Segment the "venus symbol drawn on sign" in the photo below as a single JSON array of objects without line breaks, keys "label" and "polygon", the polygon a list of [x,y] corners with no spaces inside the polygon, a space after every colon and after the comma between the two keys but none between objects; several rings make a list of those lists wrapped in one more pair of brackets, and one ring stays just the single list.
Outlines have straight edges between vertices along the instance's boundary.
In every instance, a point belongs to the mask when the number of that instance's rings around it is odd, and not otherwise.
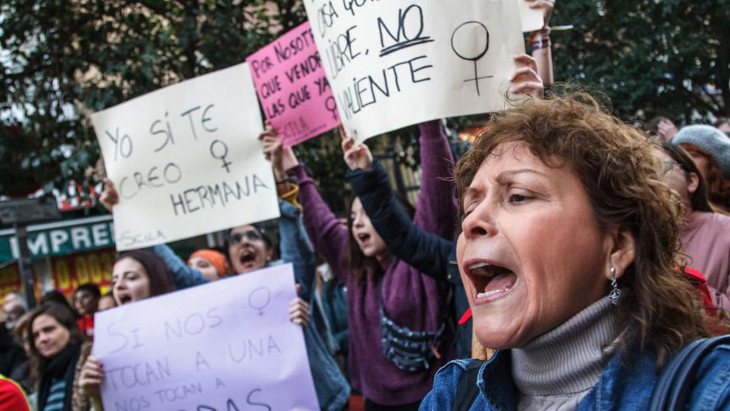
[{"label": "venus symbol drawn on sign", "polygon": [[331,114],[334,120],[338,120],[337,106],[335,100],[333,96],[329,96],[325,101],[325,107]]},{"label": "venus symbol drawn on sign", "polygon": [[[226,159],[229,150],[226,144],[222,141],[216,139],[211,143],[210,148],[210,153],[212,157],[216,159],[221,160],[222,164],[221,168],[225,168],[228,173],[230,173],[230,169],[229,167],[232,163]],[[221,147],[216,150],[215,147]]]},{"label": "venus symbol drawn on sign", "polygon": [[451,41],[452,50],[461,59],[473,62],[474,68],[474,77],[469,79],[464,80],[464,82],[474,81],[477,95],[480,95],[479,81],[483,79],[492,78],[492,75],[483,76],[479,76],[478,69],[478,61],[487,53],[489,46],[489,33],[486,26],[482,23],[478,21],[468,21],[458,26],[452,34]]},{"label": "venus symbol drawn on sign", "polygon": [[251,309],[258,311],[258,316],[264,316],[264,312],[263,309],[268,306],[271,300],[271,294],[270,290],[266,287],[258,287],[251,292],[248,299],[248,303]]}]

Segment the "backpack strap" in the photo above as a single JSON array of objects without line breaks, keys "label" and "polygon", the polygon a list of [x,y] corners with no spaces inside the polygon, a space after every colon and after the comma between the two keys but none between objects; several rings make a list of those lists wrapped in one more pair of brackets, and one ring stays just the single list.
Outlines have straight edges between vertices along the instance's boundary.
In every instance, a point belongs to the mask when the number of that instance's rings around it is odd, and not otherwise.
[{"label": "backpack strap", "polygon": [[458,384],[453,406],[451,411],[468,411],[478,394],[477,378],[480,368],[485,361],[481,360],[475,360],[470,363]]},{"label": "backpack strap", "polygon": [[723,344],[730,344],[730,335],[723,335],[710,338],[697,340],[683,348],[664,369],[653,392],[649,410],[671,410],[684,409],[689,396],[695,385],[695,375],[704,357],[717,346]]}]

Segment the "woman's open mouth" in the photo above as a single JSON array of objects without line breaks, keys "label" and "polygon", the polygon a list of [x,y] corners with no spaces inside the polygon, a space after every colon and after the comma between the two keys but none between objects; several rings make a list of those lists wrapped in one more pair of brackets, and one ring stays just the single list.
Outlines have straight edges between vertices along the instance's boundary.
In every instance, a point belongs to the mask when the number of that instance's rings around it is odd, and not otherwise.
[{"label": "woman's open mouth", "polygon": [[120,295],[119,298],[120,305],[123,305],[132,302],[132,297],[129,295]]},{"label": "woman's open mouth", "polygon": [[241,254],[240,253],[239,260],[243,265],[248,264],[255,260],[255,253],[249,252],[245,252]]},{"label": "woman's open mouth", "polygon": [[371,236],[370,234],[364,233],[359,233],[361,234],[357,234],[356,237],[361,246],[366,244],[370,240]]},{"label": "woman's open mouth", "polygon": [[516,274],[509,269],[499,265],[487,263],[482,261],[473,263],[468,266],[466,271],[469,278],[472,282],[477,293],[474,300],[475,304],[490,302],[500,298],[508,294],[516,282],[517,278]]}]

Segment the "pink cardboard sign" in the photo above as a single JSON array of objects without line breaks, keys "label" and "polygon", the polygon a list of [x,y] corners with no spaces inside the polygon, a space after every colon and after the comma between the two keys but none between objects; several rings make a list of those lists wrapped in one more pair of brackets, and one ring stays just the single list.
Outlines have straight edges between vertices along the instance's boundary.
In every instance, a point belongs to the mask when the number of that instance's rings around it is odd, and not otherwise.
[{"label": "pink cardboard sign", "polygon": [[277,130],[285,145],[292,146],[330,130],[340,124],[336,103],[331,91],[316,48],[309,22],[305,22],[246,58],[251,70],[257,94],[266,117]]}]

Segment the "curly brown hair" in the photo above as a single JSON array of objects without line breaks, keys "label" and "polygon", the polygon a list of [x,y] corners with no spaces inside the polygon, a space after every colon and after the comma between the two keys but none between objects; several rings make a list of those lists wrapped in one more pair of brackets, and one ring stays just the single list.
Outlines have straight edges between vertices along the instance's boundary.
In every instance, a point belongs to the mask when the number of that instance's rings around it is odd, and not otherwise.
[{"label": "curly brown hair", "polygon": [[[682,212],[677,196],[662,182],[657,173],[652,145],[639,130],[625,124],[611,114],[592,96],[581,91],[563,96],[553,95],[547,100],[530,99],[509,110],[493,115],[471,149],[456,163],[455,178],[460,200],[486,158],[501,144],[508,142],[525,142],[532,153],[550,167],[570,167],[588,192],[595,217],[601,230],[617,227],[627,229],[636,241],[636,258],[621,278],[624,294],[618,309],[619,330],[629,330],[620,336],[623,346],[637,347],[639,353],[650,349],[657,354],[660,366],[668,355],[676,352],[687,343],[707,334],[703,321],[702,305],[698,295],[685,278],[673,269],[679,262],[678,235]],[[460,212],[463,218],[463,202],[460,201]]]}]

